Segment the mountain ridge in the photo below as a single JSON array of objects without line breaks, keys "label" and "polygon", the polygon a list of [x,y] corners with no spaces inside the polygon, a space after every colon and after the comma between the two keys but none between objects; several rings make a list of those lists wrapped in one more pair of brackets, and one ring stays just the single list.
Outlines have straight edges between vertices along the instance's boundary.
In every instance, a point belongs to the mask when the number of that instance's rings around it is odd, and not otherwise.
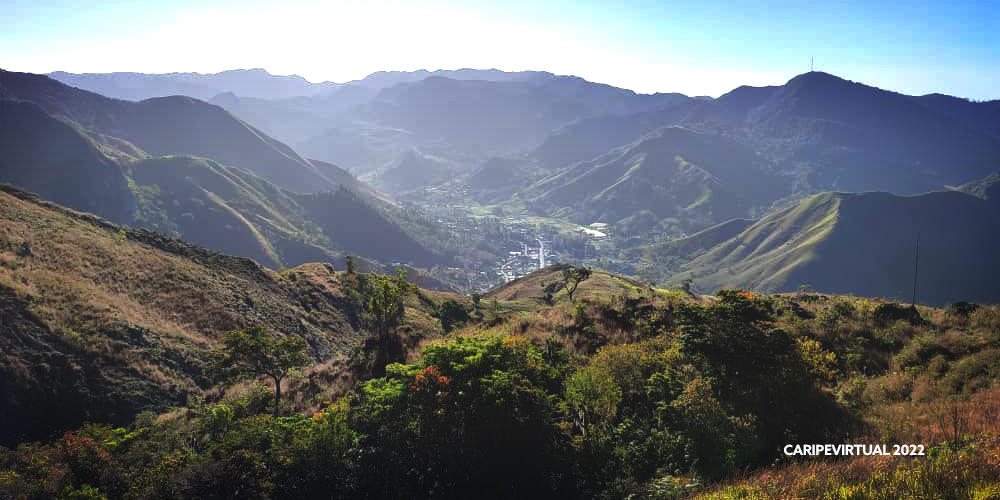
[{"label": "mountain ridge", "polygon": [[[995,256],[1000,244],[1000,231],[995,224],[979,224],[1000,217],[1000,204],[958,191],[941,191],[917,195],[901,196],[882,192],[818,194],[781,211],[768,215],[681,266],[681,271],[670,277],[668,282],[677,283],[690,278],[699,289],[741,287],[780,292],[794,291],[803,284],[824,292],[875,297],[907,297],[912,286],[916,239],[920,241],[920,260],[918,298],[921,303],[937,305],[958,301],[997,302],[1000,298],[984,276],[996,275],[1000,268]],[[654,253],[646,259],[666,259]]]}]

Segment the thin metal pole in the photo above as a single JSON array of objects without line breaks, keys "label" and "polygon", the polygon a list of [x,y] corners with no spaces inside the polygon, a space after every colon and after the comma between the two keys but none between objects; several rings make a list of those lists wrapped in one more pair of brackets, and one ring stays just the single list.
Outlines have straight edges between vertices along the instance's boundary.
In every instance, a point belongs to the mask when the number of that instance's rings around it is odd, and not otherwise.
[{"label": "thin metal pole", "polygon": [[915,251],[915,266],[914,271],[913,292],[911,304],[911,307],[915,307],[916,292],[917,286],[918,267],[919,257],[919,239],[920,235],[918,231],[916,240]]}]

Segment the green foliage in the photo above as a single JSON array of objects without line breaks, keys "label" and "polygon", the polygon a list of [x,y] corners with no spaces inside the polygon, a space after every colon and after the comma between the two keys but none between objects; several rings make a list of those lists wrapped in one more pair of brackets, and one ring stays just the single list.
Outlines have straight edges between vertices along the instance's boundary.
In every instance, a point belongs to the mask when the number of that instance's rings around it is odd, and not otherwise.
[{"label": "green foliage", "polygon": [[[807,304],[817,319],[775,313],[781,300],[733,290],[720,292],[714,302],[654,306],[644,300],[621,298],[611,309],[591,300],[550,312],[565,322],[551,332],[502,323],[489,327],[497,333],[510,325],[527,336],[467,331],[423,346],[418,363],[388,363],[382,376],[362,381],[335,402],[286,417],[264,414],[270,388],[259,383],[240,395],[192,400],[188,407],[155,419],[145,414],[130,429],[89,424],[49,445],[24,445],[15,450],[0,450],[0,493],[27,491],[30,498],[59,498],[64,494],[104,495],[108,498],[239,498],[262,499],[325,498],[678,498],[691,493],[692,486],[779,461],[784,444],[851,441],[862,435],[853,418],[884,405],[915,413],[911,401],[933,394],[975,394],[1000,377],[992,332],[936,331],[902,322],[884,329],[831,299]],[[965,453],[976,420],[943,403],[924,416],[949,434],[936,441],[962,450],[935,449],[935,453]],[[875,353],[900,353],[908,370],[853,377],[840,354],[856,352],[864,363]],[[624,343],[608,343],[596,351],[580,348],[589,328],[601,334],[628,326],[645,332]],[[872,428],[903,437],[915,425],[884,413]],[[245,342],[266,353],[258,331]],[[825,328],[823,317],[838,317],[834,329]],[[464,307],[444,301],[438,311]],[[367,281],[359,281],[359,290],[371,292]],[[923,328],[911,340],[907,328]],[[400,278],[382,277],[390,287]]]},{"label": "green foliage", "polygon": [[437,307],[436,314],[440,321],[443,329],[446,333],[467,323],[471,319],[464,305],[453,299],[449,299],[444,301]]},{"label": "green foliage", "polygon": [[310,362],[306,342],[303,338],[295,336],[278,339],[260,325],[255,325],[243,330],[235,330],[225,333],[222,339],[223,348],[213,352],[212,372],[221,380],[229,380],[267,376],[273,380],[275,388],[274,414],[280,413],[281,395],[281,382],[292,369],[303,367]]},{"label": "green foliage", "polygon": [[591,366],[583,368],[569,378],[566,384],[565,403],[574,421],[582,430],[584,438],[593,440],[603,438],[595,435],[610,428],[614,423],[614,418],[617,413],[618,406],[622,398],[621,390],[607,374]]},{"label": "green foliage", "polygon": [[388,364],[401,359],[402,355],[400,341],[396,335],[396,330],[403,320],[405,313],[404,299],[406,295],[417,290],[416,286],[407,282],[405,270],[399,269],[396,276],[376,275],[369,275],[367,280],[362,315],[370,331],[374,333],[374,358],[369,360],[371,364],[368,368],[373,375],[380,376]]},{"label": "green foliage", "polygon": [[361,457],[361,470],[379,470],[378,474],[362,476],[361,489],[389,498],[433,490],[435,495],[446,497],[468,497],[484,490],[516,496],[550,491],[558,477],[559,433],[552,416],[551,398],[559,389],[558,372],[545,362],[542,352],[522,338],[493,336],[457,337],[451,342],[430,345],[423,349],[424,360],[419,364],[407,366],[396,364],[387,367],[386,377],[365,383],[359,395],[355,424],[363,436],[362,447],[372,451]]},{"label": "green foliage", "polygon": [[700,373],[711,378],[721,400],[728,402],[735,415],[755,415],[756,450],[751,454],[757,460],[767,460],[772,450],[791,439],[827,439],[826,430],[840,427],[844,417],[831,398],[817,389],[819,378],[815,372],[815,364],[804,360],[799,346],[789,332],[770,326],[773,316],[772,302],[765,298],[757,298],[746,292],[725,290],[718,293],[719,301],[713,306],[682,305],[678,308],[679,342],[682,354],[692,360]]},{"label": "green foliage", "polygon": [[60,498],[60,500],[107,500],[107,497],[100,492],[98,489],[86,484],[78,488],[67,487]]},{"label": "green foliage", "polygon": [[367,297],[364,307],[364,314],[369,326],[380,340],[390,336],[402,321],[405,312],[403,300],[407,294],[411,293],[415,290],[415,286],[407,282],[405,276],[405,271],[399,269],[395,277],[383,275],[372,275],[369,280]]},{"label": "green foliage", "polygon": [[825,328],[830,329],[836,328],[843,321],[853,318],[856,312],[856,309],[853,303],[842,299],[838,299],[833,302],[830,307],[823,310],[817,318],[818,323]]}]

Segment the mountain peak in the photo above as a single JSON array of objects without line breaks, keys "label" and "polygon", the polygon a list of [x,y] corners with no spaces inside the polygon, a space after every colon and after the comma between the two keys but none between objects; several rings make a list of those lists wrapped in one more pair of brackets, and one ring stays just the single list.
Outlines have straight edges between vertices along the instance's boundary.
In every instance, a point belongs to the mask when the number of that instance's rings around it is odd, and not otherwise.
[{"label": "mountain peak", "polygon": [[785,84],[786,86],[801,85],[826,84],[845,83],[854,83],[835,75],[820,71],[810,71],[796,76],[791,79]]}]

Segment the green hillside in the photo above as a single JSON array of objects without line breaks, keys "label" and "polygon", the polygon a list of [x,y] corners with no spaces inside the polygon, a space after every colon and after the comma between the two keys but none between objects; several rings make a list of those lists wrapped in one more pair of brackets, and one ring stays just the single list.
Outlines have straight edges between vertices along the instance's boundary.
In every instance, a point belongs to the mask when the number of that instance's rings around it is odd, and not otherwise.
[{"label": "green hillside", "polygon": [[[514,302],[526,307],[538,308],[545,305],[544,299],[547,291],[553,294],[552,300],[565,300],[567,296],[561,272],[569,266],[560,264],[556,264],[534,272],[489,291],[484,297]],[[649,285],[626,277],[603,271],[594,270],[590,278],[580,284],[574,295],[574,299],[589,300],[607,300],[622,296],[639,296],[644,294],[657,293]]]},{"label": "green hillside", "polygon": [[944,185],[986,175],[996,169],[996,159],[1000,154],[1000,140],[975,124],[938,111],[909,96],[850,81],[823,72],[811,72],[794,77],[774,92],[759,106],[749,111],[743,124],[747,142],[759,150],[771,149],[776,159],[788,167],[797,166],[813,188],[846,191],[880,190],[903,194],[912,194],[942,189]]},{"label": "green hillside", "polygon": [[[917,283],[917,300],[923,303],[943,304],[961,300],[990,302],[1000,300],[991,282],[982,278],[1000,273],[996,256],[1000,243],[1000,230],[988,221],[1000,215],[998,204],[960,192],[952,191],[905,197],[882,193],[825,193],[806,199],[794,206],[766,217],[684,265],[681,272],[669,277],[673,284],[691,278],[696,289],[709,291],[724,287],[742,287],[770,291],[792,291],[803,285],[825,292],[896,298],[909,297],[912,293],[916,238],[920,238],[920,258]],[[670,248],[651,249],[647,257],[650,266],[669,258]]]},{"label": "green hillside", "polygon": [[641,253],[639,269],[641,275],[649,274],[661,279],[678,270],[682,265],[706,252],[716,246],[740,234],[757,221],[748,219],[733,219],[710,227],[691,235],[659,242],[641,247]]},{"label": "green hillside", "polygon": [[335,253],[315,248],[317,244],[331,245],[322,238],[321,232],[307,224],[303,209],[297,204],[292,195],[245,171],[224,167],[213,161],[187,156],[174,156],[146,159],[124,165],[142,204],[135,217],[139,226],[182,238],[190,242],[230,254],[249,257],[264,265],[275,269],[304,262],[290,246],[314,248],[316,256],[311,261],[327,262],[340,261]]},{"label": "green hillside", "polygon": [[243,170],[224,167],[213,161],[190,157],[163,157],[134,162],[125,166],[141,203],[135,218],[139,226],[164,232],[222,252],[249,257],[273,268],[297,265],[308,262],[333,262],[341,269],[344,253],[388,263],[395,262],[427,267],[446,261],[445,257],[419,244],[384,213],[384,204],[340,187],[331,192],[302,195],[286,191]]},{"label": "green hillside", "polygon": [[723,137],[679,127],[667,127],[647,135],[633,144],[620,148],[587,162],[580,163],[540,181],[529,189],[530,200],[537,206],[582,223],[597,221],[615,224],[642,212],[651,212],[654,222],[671,217],[679,219],[683,229],[699,228],[736,217],[746,217],[775,200],[780,192],[773,177],[766,170],[763,160],[752,151]]}]

